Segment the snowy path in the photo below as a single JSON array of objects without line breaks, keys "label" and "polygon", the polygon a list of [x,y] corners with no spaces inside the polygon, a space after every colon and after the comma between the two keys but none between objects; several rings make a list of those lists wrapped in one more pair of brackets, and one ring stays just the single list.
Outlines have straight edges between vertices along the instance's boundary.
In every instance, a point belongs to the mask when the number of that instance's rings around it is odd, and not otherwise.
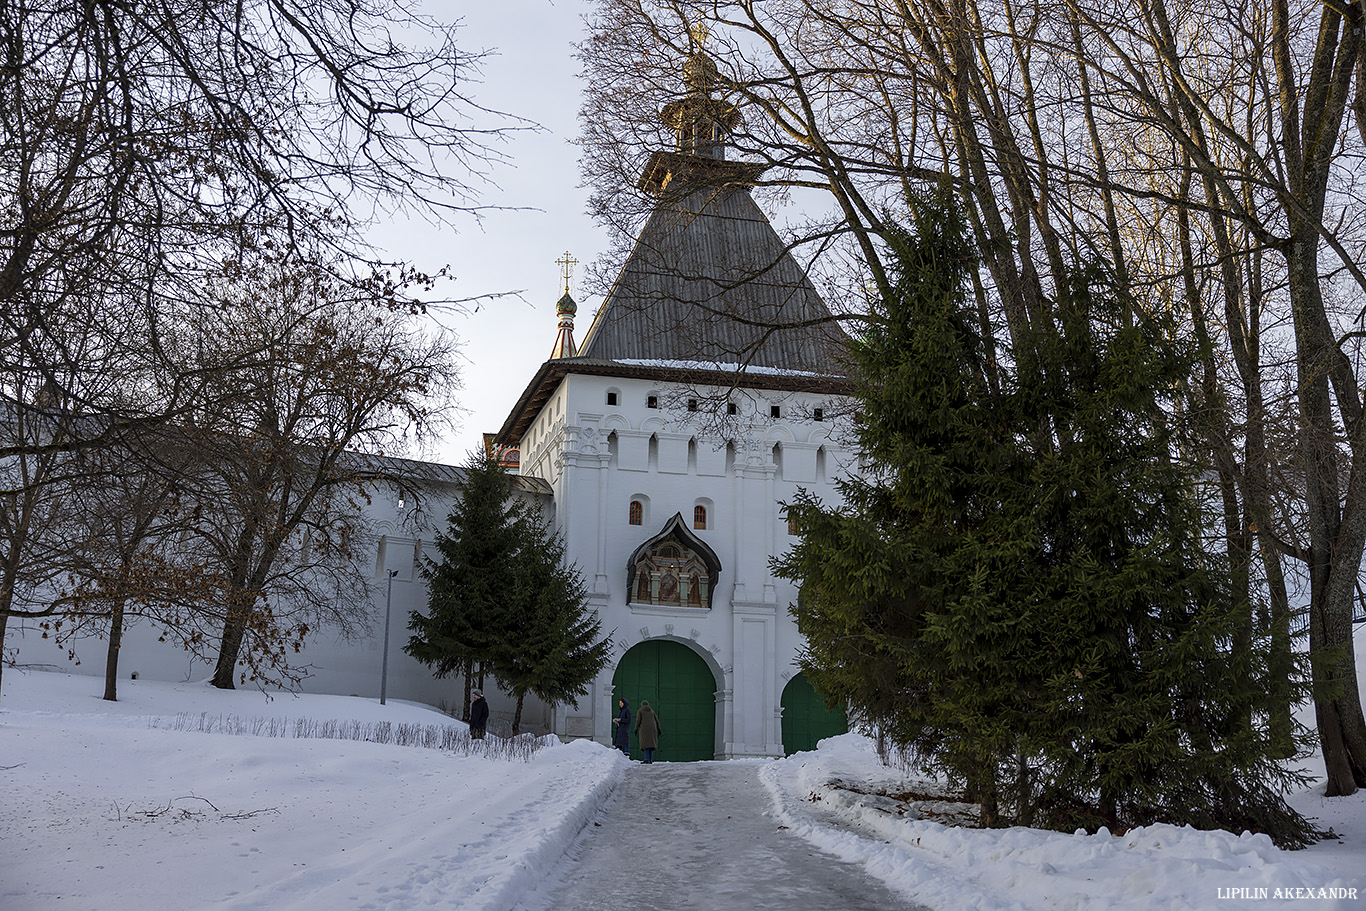
[{"label": "snowy path", "polygon": [[603,814],[569,850],[558,869],[518,907],[523,911],[616,911],[620,909],[687,909],[741,907],[755,911],[824,911],[837,908],[852,911],[914,908],[860,868],[822,852],[779,827],[768,793],[758,780],[758,762],[721,762],[632,764]]}]

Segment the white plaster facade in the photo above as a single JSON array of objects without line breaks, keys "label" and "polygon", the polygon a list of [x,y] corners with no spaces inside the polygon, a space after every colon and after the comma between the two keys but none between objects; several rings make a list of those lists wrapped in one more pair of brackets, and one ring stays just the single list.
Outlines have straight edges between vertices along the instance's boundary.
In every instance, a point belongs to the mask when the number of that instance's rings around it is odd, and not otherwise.
[{"label": "white plaster facade", "polygon": [[[833,482],[855,458],[847,448],[847,404],[833,395],[760,389],[684,386],[633,377],[565,375],[522,437],[521,472],[550,483],[569,560],[586,576],[591,602],[614,641],[613,658],[595,682],[589,697],[554,712],[555,733],[610,742],[614,700],[612,681],[617,662],[635,643],[660,638],[681,642],[701,656],[716,677],[716,757],[782,756],[781,696],[785,684],[795,672],[802,639],[788,609],[798,594],[791,583],[772,574],[769,557],[783,553],[794,539],[779,506],[803,487],[829,502],[838,498]],[[627,602],[629,556],[677,513],[716,554],[722,565],[710,608]],[[629,524],[631,501],[642,503],[641,525]],[[694,528],[695,507],[706,510],[705,528]],[[700,410],[689,411],[689,398]]]}]

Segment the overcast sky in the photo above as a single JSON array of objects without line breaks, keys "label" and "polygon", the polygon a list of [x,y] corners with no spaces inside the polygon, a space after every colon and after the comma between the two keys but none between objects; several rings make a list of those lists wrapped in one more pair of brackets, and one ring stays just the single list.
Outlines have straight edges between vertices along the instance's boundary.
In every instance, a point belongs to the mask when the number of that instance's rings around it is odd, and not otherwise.
[{"label": "overcast sky", "polygon": [[463,341],[463,387],[456,399],[462,410],[456,429],[424,457],[459,464],[481,441],[481,433],[497,431],[519,395],[550,351],[556,335],[555,303],[564,291],[557,261],[567,249],[579,261],[572,290],[580,306],[575,337],[580,340],[600,299],[584,300],[578,289],[585,267],[608,248],[607,234],[584,213],[587,191],[579,187],[578,148],[571,143],[578,131],[581,85],[573,44],[584,36],[582,18],[591,6],[586,0],[429,0],[427,10],[446,21],[463,20],[459,41],[463,49],[493,51],[483,62],[480,82],[466,85],[467,94],[478,104],[537,122],[544,130],[519,132],[498,147],[509,161],[490,170],[493,183],[482,187],[477,203],[506,209],[486,213],[481,222],[463,218],[453,229],[397,220],[380,225],[373,236],[389,255],[432,270],[448,264],[456,280],[444,286],[444,293],[463,298],[513,292],[522,295],[483,302],[475,313],[440,317]]}]

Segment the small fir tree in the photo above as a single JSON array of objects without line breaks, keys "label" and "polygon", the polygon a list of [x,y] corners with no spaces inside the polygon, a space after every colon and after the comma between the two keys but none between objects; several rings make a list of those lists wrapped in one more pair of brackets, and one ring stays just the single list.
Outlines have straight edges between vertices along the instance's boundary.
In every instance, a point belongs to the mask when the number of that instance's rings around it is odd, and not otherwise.
[{"label": "small fir tree", "polygon": [[532,694],[553,706],[582,695],[607,661],[610,640],[596,641],[601,626],[586,604],[584,582],[575,568],[563,566],[564,547],[531,502],[515,497],[509,475],[495,459],[479,455],[469,463],[444,535],[437,536],[438,560],[429,560],[424,570],[430,589],[427,613],[413,612],[408,626],[412,634],[404,651],[433,669],[437,676],[465,675],[465,715],[468,719],[470,679],[476,666],[490,672],[517,701],[512,733],[519,733],[525,696]]},{"label": "small fir tree", "polygon": [[869,330],[855,346],[859,441],[870,466],[865,476],[840,483],[846,506],[832,511],[803,491],[787,508],[803,537],[775,569],[802,587],[794,613],[808,644],[803,667],[829,699],[848,702],[884,735],[963,783],[990,824],[1038,824],[1059,828],[1135,825],[1158,821],[1268,832],[1283,845],[1303,844],[1312,832],[1276,795],[1292,779],[1275,760],[1255,660],[1265,649],[1233,647],[1239,614],[1222,556],[1203,550],[1194,468],[1175,459],[1170,416],[1162,397],[1183,378],[1185,365],[1166,327],[1140,311],[1105,276],[1093,271],[1073,275],[1031,337],[1000,353],[977,334],[965,292],[975,265],[956,207],[938,197],[918,204],[915,231],[889,233],[896,293],[873,303]]},{"label": "small fir tree", "polygon": [[553,707],[588,693],[588,686],[609,660],[610,638],[599,640],[600,622],[587,606],[585,583],[576,568],[564,566],[564,544],[540,516],[529,512],[519,520],[521,547],[514,565],[514,585],[508,593],[509,623],[507,634],[492,655],[493,672],[503,688],[518,700],[512,730],[519,733],[524,699],[529,692]]},{"label": "small fir tree", "polygon": [[449,516],[446,534],[437,534],[435,544],[439,557],[427,560],[422,570],[429,586],[427,613],[412,612],[408,626],[411,635],[403,651],[432,668],[436,677],[463,675],[465,688],[463,717],[469,718],[470,688],[476,667],[482,669],[489,664],[499,644],[506,638],[510,621],[507,594],[515,586],[515,560],[522,547],[520,524],[528,511],[526,504],[514,497],[510,478],[496,460],[479,453],[466,464],[464,478],[457,486],[457,500]]}]

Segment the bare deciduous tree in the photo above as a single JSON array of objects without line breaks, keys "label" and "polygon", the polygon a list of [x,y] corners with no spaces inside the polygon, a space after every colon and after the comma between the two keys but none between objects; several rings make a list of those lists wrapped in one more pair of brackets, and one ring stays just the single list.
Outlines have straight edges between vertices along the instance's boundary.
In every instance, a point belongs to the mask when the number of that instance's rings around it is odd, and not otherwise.
[{"label": "bare deciduous tree", "polygon": [[[220,262],[215,243],[283,223],[288,230],[276,240],[293,243],[289,228],[322,210],[348,215],[334,223],[328,241],[348,259],[372,260],[361,231],[374,206],[419,208],[438,217],[476,210],[472,190],[496,155],[490,148],[503,121],[466,99],[461,80],[478,61],[455,46],[455,27],[421,15],[402,0],[371,3],[354,0],[255,0],[227,6],[195,0],[93,5],[65,0],[8,0],[0,5],[0,366],[60,385],[74,412],[107,414],[114,420],[84,425],[94,439],[67,438],[66,448],[108,442],[132,421],[176,420],[193,411],[204,385],[194,367],[167,357],[163,348],[177,316],[199,306],[198,289]],[[11,390],[17,380],[4,375],[0,385]]]},{"label": "bare deciduous tree", "polygon": [[[93,4],[62,0],[0,0],[0,394],[11,426],[0,440],[13,516],[38,507],[54,487],[48,476],[73,453],[110,453],[85,461],[90,470],[114,465],[155,432],[182,439],[190,426],[239,457],[239,478],[292,492],[310,470],[329,491],[338,476],[335,451],[323,459],[317,446],[374,443],[381,430],[424,424],[450,373],[440,358],[448,343],[419,336],[401,291],[416,275],[406,266],[387,271],[363,238],[375,211],[414,208],[441,219],[478,212],[473,193],[498,155],[493,146],[510,121],[471,102],[461,89],[478,58],[457,48],[455,26],[423,15],[405,0],[254,0],[226,5],[191,0]],[[319,338],[295,342],[255,332],[241,300],[224,310],[209,289],[238,282],[257,244],[308,263],[298,281],[353,298],[336,302],[330,330],[313,314]],[[244,406],[243,394],[275,395],[264,377],[282,379],[315,370],[336,408],[338,382],[357,383],[357,408],[372,417],[387,408],[384,422],[349,426],[341,413],[326,434]],[[66,570],[85,582],[43,604],[13,607],[19,576],[4,583],[0,622],[70,610],[80,592],[118,603],[112,570],[35,551],[31,528],[18,518],[0,552],[0,563],[55,575]],[[274,554],[291,532],[275,523],[247,570],[229,561],[224,575],[257,596],[266,591]],[[317,492],[287,499],[295,522],[318,511]],[[402,357],[384,338],[430,369],[393,379]],[[242,448],[244,432],[265,434],[271,443]],[[61,409],[35,403],[37,389]]]},{"label": "bare deciduous tree", "polygon": [[[1067,269],[1079,262],[1103,262],[1151,307],[1171,309],[1197,347],[1199,367],[1182,397],[1192,456],[1212,466],[1223,548],[1246,590],[1245,625],[1265,624],[1277,643],[1267,680],[1292,676],[1287,573],[1302,565],[1308,580],[1308,625],[1329,793],[1349,793],[1366,782],[1366,737],[1351,653],[1351,617],[1366,535],[1366,430],[1358,400],[1366,210],[1360,205],[1366,130],[1360,123],[1363,7],[1357,3],[1166,4],[1162,0],[1058,5],[1016,0],[849,0],[841,3],[668,0],[600,0],[593,35],[581,50],[591,82],[585,110],[586,171],[606,220],[628,231],[638,223],[642,200],[628,189],[647,149],[667,142],[657,112],[679,94],[679,72],[703,39],[728,99],[740,112],[732,142],[739,157],[766,165],[765,183],[776,191],[827,190],[836,218],[795,228],[792,243],[816,250],[843,236],[884,294],[883,225],[904,215],[907,190],[926,183],[953,187],[964,203],[985,265],[976,287],[982,333],[1012,340],[1011,356],[1026,368],[1033,356],[1026,342],[1056,319],[1049,306]],[[1291,746],[1288,709],[1274,720],[1287,751]]]},{"label": "bare deciduous tree", "polygon": [[215,385],[207,406],[185,430],[200,455],[183,477],[196,511],[193,524],[199,550],[224,581],[223,595],[205,616],[220,626],[218,634],[205,639],[219,644],[213,684],[231,689],[239,660],[259,679],[287,673],[290,644],[297,649],[307,631],[326,621],[344,633],[355,630],[369,602],[363,561],[357,551],[368,484],[386,476],[365,457],[389,452],[442,426],[455,380],[452,342],[443,334],[428,331],[398,300],[412,276],[369,275],[342,283],[322,250],[311,260],[283,246],[261,247],[249,252],[210,293],[217,305],[205,312],[198,336],[205,344],[197,354]]}]

